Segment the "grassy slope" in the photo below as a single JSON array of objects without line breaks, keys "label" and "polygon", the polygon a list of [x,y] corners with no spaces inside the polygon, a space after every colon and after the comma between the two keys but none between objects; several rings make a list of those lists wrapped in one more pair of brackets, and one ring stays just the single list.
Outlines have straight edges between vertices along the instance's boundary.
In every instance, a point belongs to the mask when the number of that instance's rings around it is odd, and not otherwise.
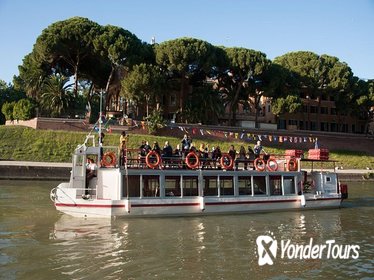
[{"label": "grassy slope", "polygon": [[[43,130],[38,130],[22,127],[12,127],[0,126],[0,159],[5,160],[19,160],[34,161],[57,162],[70,162],[72,152],[77,145],[83,143],[86,133],[61,131]],[[368,156],[361,152],[335,151],[330,153],[330,158],[339,161],[338,165],[342,165],[346,168],[364,168],[369,167],[374,168],[374,157]],[[136,148],[140,146],[141,140],[148,140],[150,144],[154,141],[158,141],[161,148],[167,139],[174,148],[180,142],[180,138],[148,135],[139,135],[131,134],[129,138],[129,144],[130,148]],[[228,151],[229,145],[234,144],[236,149],[239,150],[240,145],[248,146],[248,142],[225,142],[208,139],[204,142],[211,147],[219,145],[222,151]],[[106,134],[105,141],[105,145],[112,145],[117,146],[119,143],[119,134]],[[268,153],[283,154],[283,149],[265,147]],[[197,140],[194,145],[198,147],[203,141]]]}]

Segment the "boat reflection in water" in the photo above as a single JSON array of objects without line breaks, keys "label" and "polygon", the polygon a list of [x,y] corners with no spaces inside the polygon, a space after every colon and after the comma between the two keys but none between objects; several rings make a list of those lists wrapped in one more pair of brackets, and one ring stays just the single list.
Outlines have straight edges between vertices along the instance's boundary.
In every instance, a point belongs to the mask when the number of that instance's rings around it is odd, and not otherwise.
[{"label": "boat reflection in water", "polygon": [[[122,219],[84,219],[63,215],[55,224],[54,228],[49,237],[55,241],[54,245],[57,252],[56,269],[65,275],[69,275],[79,278],[82,274],[95,272],[95,277],[125,277],[144,278],[157,276],[162,278],[190,276],[187,278],[202,277],[219,277],[236,279],[247,278],[259,269],[256,242],[256,238],[260,235],[272,233],[278,241],[290,239],[293,244],[307,244],[312,237],[315,244],[324,244],[326,240],[333,239],[341,240],[342,235],[341,216],[341,210],[327,210],[325,211],[290,212],[278,212],[274,218],[274,213],[251,215],[221,215],[205,217]],[[275,264],[266,268],[263,272],[264,278],[280,275],[280,271],[284,271],[288,277],[300,276],[300,270],[312,271],[321,270],[327,265],[325,260],[296,260],[280,259],[279,253]],[[328,260],[330,264],[336,264],[336,260]],[[294,270],[297,263],[298,269]]]}]

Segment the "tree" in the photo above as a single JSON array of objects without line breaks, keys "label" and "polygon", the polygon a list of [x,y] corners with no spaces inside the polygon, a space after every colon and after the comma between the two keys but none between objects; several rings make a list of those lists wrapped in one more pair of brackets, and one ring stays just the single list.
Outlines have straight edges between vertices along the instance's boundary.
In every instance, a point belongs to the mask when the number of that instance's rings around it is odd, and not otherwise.
[{"label": "tree", "polygon": [[113,81],[115,74],[120,75],[121,68],[128,68],[141,61],[143,50],[143,44],[134,34],[122,28],[114,26],[109,25],[102,27],[101,33],[95,38],[93,42],[96,51],[110,65],[110,69],[106,83],[105,90],[107,94],[106,101],[110,100],[111,96],[109,89],[110,86]]},{"label": "tree", "polygon": [[63,21],[59,21],[54,23],[42,31],[42,33],[37,39],[33,51],[36,62],[40,64],[48,63],[50,66],[48,75],[53,73],[67,76],[74,75],[74,93],[76,97],[78,94],[78,84],[81,64],[82,65],[93,56],[93,41],[100,31],[100,25],[86,18],[78,17],[74,17]]},{"label": "tree", "polygon": [[143,64],[135,65],[134,67],[125,79],[122,80],[122,85],[121,94],[128,99],[135,101],[138,105],[142,103],[146,103],[146,117],[150,116],[149,115],[149,105],[157,105],[157,110],[158,109],[161,97],[162,92],[165,87],[165,78],[159,67],[152,65],[141,63]]},{"label": "tree", "polygon": [[[357,79],[356,88],[358,92],[358,96],[356,100],[356,103],[358,107],[360,115],[364,118],[365,122],[365,133],[367,134],[369,131],[369,124],[374,121],[374,80],[369,80],[366,82],[362,80]],[[372,134],[374,134],[374,131],[371,131]]]},{"label": "tree", "polygon": [[1,111],[4,115],[7,121],[8,120],[13,121],[14,119],[13,113],[14,105],[17,103],[15,102],[5,102],[2,106]]},{"label": "tree", "polygon": [[[207,42],[198,39],[190,38],[181,38],[164,42],[156,46],[155,50],[156,54],[156,62],[167,71],[171,74],[171,77],[180,79],[180,89],[179,108],[180,112],[183,112],[184,108],[184,101],[186,98],[189,85],[189,80],[194,73],[202,71],[206,73],[210,72],[216,61],[215,51],[215,47]],[[206,76],[205,74],[204,79],[205,81]]]},{"label": "tree", "polygon": [[236,121],[236,114],[239,104],[249,102],[251,97],[253,99],[252,103],[255,109],[256,117],[255,121],[257,126],[257,118],[259,107],[260,98],[266,93],[263,88],[265,80],[265,76],[271,65],[271,61],[267,59],[265,54],[254,50],[242,48],[227,48],[225,49],[229,63],[228,69],[219,76],[218,81],[218,87],[223,94],[225,102],[229,107],[230,111],[230,116],[229,121],[231,125],[235,125]]},{"label": "tree", "polygon": [[53,117],[59,116],[68,109],[73,99],[73,97],[69,91],[71,84],[68,83],[69,79],[65,77],[58,75],[53,75],[45,82],[42,95],[41,96],[41,101],[40,103],[43,109],[47,110]]},{"label": "tree", "polygon": [[19,120],[28,120],[32,118],[34,114],[34,113],[35,104],[29,99],[20,99],[14,106],[13,111],[13,115],[14,119]]},{"label": "tree", "polygon": [[184,112],[184,117],[188,122],[195,123],[211,124],[215,124],[220,116],[224,113],[224,108],[220,93],[219,91],[212,88],[211,85],[203,85],[205,86],[195,87],[192,93],[186,104],[186,108]]},{"label": "tree", "polygon": [[8,102],[9,103],[14,102],[26,97],[25,93],[22,91],[16,89],[10,84],[8,84],[4,81],[0,80],[0,124],[4,124],[5,122],[5,117],[3,114],[1,109],[4,103]]},{"label": "tree", "polygon": [[[274,59],[274,62],[289,70],[289,73],[295,77],[298,81],[298,85],[299,91],[306,91],[309,96],[313,97],[317,97],[318,104],[317,117],[317,123],[319,124],[321,102],[323,94],[335,96],[336,104],[339,104],[338,99],[345,101],[340,104],[343,104],[348,101],[349,103],[349,94],[351,90],[353,78],[353,73],[346,63],[340,62],[338,58],[326,55],[322,55],[320,56],[314,53],[305,51],[300,51],[298,52],[291,52]],[[340,109],[338,105],[336,109]]]}]

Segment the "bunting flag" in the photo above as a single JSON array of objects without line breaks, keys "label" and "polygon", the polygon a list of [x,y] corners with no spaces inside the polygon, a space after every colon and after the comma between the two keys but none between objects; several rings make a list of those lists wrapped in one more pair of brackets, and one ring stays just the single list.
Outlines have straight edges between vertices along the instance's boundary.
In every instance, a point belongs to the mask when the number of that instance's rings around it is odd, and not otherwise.
[{"label": "bunting flag", "polygon": [[[309,142],[312,143],[316,140],[314,138],[307,136],[289,136],[283,135],[261,134],[255,134],[248,132],[244,131],[240,132],[230,131],[226,131],[211,129],[207,130],[202,128],[177,126],[177,128],[183,132],[187,134],[191,134],[196,135],[200,134],[201,136],[210,135],[218,137],[232,138],[236,139],[240,139],[244,141],[266,141],[278,143],[283,143],[287,142],[295,144],[301,143],[305,143]],[[107,131],[111,131],[112,130],[108,122],[104,126]],[[141,123],[143,130],[145,125],[144,121],[140,122]],[[97,125],[95,125],[94,128],[95,131],[98,131]],[[139,124],[135,121],[134,121],[135,125]],[[170,127],[170,129],[174,129],[175,127]]]}]

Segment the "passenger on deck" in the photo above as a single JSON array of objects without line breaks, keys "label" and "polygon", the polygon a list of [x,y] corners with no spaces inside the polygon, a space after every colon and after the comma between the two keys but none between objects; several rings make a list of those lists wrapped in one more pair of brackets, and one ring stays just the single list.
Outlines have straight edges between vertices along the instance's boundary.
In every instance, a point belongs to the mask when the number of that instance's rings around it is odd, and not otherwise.
[{"label": "passenger on deck", "polygon": [[170,144],[169,145],[169,141],[166,141],[162,151],[162,157],[165,158],[171,158],[173,155],[173,150]]},{"label": "passenger on deck", "polygon": [[180,149],[180,145],[178,143],[177,145],[173,152],[173,156],[176,157],[181,157],[182,155],[182,153]]},{"label": "passenger on deck", "polygon": [[254,147],[253,151],[254,151],[255,158],[259,158],[262,151],[263,152],[266,154],[267,154],[265,150],[264,151],[262,144],[261,146],[261,141],[257,141],[257,143]]},{"label": "passenger on deck", "polygon": [[255,159],[255,155],[253,150],[249,145],[248,148],[248,159],[252,161]]},{"label": "passenger on deck", "polygon": [[146,152],[146,141],[144,140],[142,140],[142,142],[139,148],[139,156],[141,157],[145,157],[147,153]]},{"label": "passenger on deck", "polygon": [[186,133],[181,141],[182,149],[182,153],[185,157],[189,152],[191,147],[191,142],[192,142],[188,135]]},{"label": "passenger on deck", "polygon": [[125,131],[122,131],[120,138],[120,164],[123,165],[126,161],[127,148],[128,136]]},{"label": "passenger on deck", "polygon": [[236,151],[234,147],[234,145],[230,145],[230,147],[228,153],[233,160],[235,160],[236,156]]},{"label": "passenger on deck", "polygon": [[97,165],[93,159],[91,158],[87,158],[86,171],[86,188],[85,192],[86,196],[88,193],[88,189],[89,183],[92,178],[97,176]]},{"label": "passenger on deck", "polygon": [[209,163],[208,164],[207,160],[209,156],[209,149],[208,145],[206,145],[203,143],[201,143],[199,150],[200,158],[202,158],[202,167],[206,167]]},{"label": "passenger on deck", "polygon": [[240,162],[244,162],[244,169],[247,170],[248,163],[247,162],[246,151],[244,147],[245,146],[241,146],[239,152],[238,158],[235,163],[236,171],[238,168],[239,161]]},{"label": "passenger on deck", "polygon": [[160,156],[161,154],[161,147],[160,149],[159,145],[157,141],[154,141],[152,150],[159,154]]}]

